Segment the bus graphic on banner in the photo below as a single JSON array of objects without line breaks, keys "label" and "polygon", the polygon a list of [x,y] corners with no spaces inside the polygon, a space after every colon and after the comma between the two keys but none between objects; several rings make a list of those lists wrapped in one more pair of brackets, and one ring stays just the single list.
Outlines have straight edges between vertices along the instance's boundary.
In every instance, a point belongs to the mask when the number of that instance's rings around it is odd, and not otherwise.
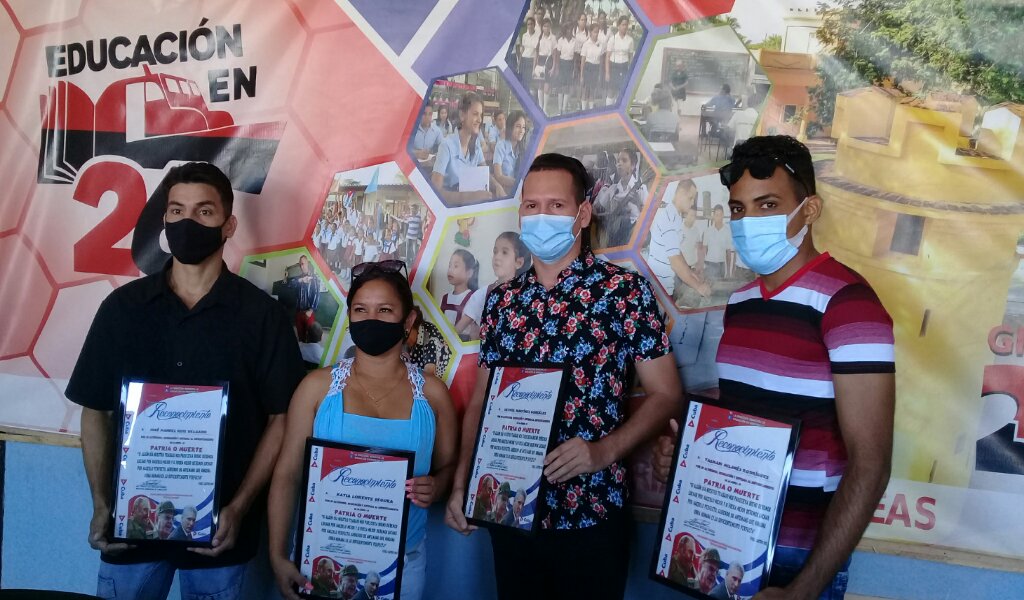
[{"label": "bus graphic on banner", "polygon": [[171,161],[201,161],[213,163],[224,172],[238,191],[257,194],[261,192],[285,126],[281,121],[237,125],[229,112],[209,109],[195,81],[163,73],[154,73],[143,64],[144,75],[119,80],[109,85],[94,103],[87,93],[73,83],[59,81],[40,97],[42,124],[38,174],[39,183],[71,184],[86,161],[97,156],[120,156],[132,160],[143,168],[162,169]]}]

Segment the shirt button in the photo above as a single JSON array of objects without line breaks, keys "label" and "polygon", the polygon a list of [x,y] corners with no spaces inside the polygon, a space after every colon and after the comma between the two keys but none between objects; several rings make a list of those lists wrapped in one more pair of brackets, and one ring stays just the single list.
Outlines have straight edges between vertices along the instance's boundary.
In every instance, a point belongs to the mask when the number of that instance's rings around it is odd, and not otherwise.
[{"label": "shirt button", "polygon": [[180,367],[184,364],[180,361],[179,361],[176,363],[178,367]]}]

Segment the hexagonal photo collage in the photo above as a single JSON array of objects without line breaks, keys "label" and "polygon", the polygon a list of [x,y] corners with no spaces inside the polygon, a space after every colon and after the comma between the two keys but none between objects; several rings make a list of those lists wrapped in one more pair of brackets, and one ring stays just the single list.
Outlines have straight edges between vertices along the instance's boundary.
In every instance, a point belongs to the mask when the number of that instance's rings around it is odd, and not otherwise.
[{"label": "hexagonal photo collage", "polygon": [[576,114],[617,104],[627,86],[634,64],[647,32],[627,3],[613,3],[595,8],[594,4],[572,0],[539,3],[532,11],[525,10],[507,54],[506,62],[531,98],[547,117]]},{"label": "hexagonal photo collage", "polygon": [[522,101],[496,67],[434,79],[427,92],[417,124],[409,136],[408,148],[419,169],[443,203],[449,207],[465,206],[513,196],[529,162],[527,153],[540,128],[524,109]]},{"label": "hexagonal photo collage", "polygon": [[671,172],[692,170],[729,159],[732,147],[753,135],[771,86],[766,74],[731,27],[720,26],[687,33],[668,35],[655,39],[642,67],[627,112],[639,133],[648,143],[663,170]]}]

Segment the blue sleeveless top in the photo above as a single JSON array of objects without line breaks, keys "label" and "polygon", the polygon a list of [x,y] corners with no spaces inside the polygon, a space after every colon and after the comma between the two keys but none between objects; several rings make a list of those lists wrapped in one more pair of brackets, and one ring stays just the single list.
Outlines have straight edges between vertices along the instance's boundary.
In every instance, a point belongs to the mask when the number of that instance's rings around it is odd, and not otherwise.
[{"label": "blue sleeveless top", "polygon": [[[415,452],[414,476],[425,476],[430,472],[436,427],[434,413],[423,393],[424,378],[419,368],[409,363],[405,363],[409,380],[413,388],[412,410],[409,419],[385,419],[346,413],[344,409],[343,391],[351,371],[353,359],[345,359],[338,362],[332,370],[332,380],[328,393],[318,408],[313,425],[313,437],[351,444]],[[406,552],[414,549],[424,537],[428,511],[410,503],[406,543]]]}]

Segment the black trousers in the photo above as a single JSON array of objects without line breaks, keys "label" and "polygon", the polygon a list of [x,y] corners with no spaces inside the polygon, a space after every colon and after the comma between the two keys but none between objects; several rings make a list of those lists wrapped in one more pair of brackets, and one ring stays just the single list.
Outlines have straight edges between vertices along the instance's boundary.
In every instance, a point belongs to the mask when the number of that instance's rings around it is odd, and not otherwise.
[{"label": "black trousers", "polygon": [[532,537],[504,531],[490,530],[494,558],[498,600],[551,599],[621,600],[624,596],[628,571],[631,522],[626,511],[619,511],[616,515],[593,527],[571,530],[540,530]]}]

